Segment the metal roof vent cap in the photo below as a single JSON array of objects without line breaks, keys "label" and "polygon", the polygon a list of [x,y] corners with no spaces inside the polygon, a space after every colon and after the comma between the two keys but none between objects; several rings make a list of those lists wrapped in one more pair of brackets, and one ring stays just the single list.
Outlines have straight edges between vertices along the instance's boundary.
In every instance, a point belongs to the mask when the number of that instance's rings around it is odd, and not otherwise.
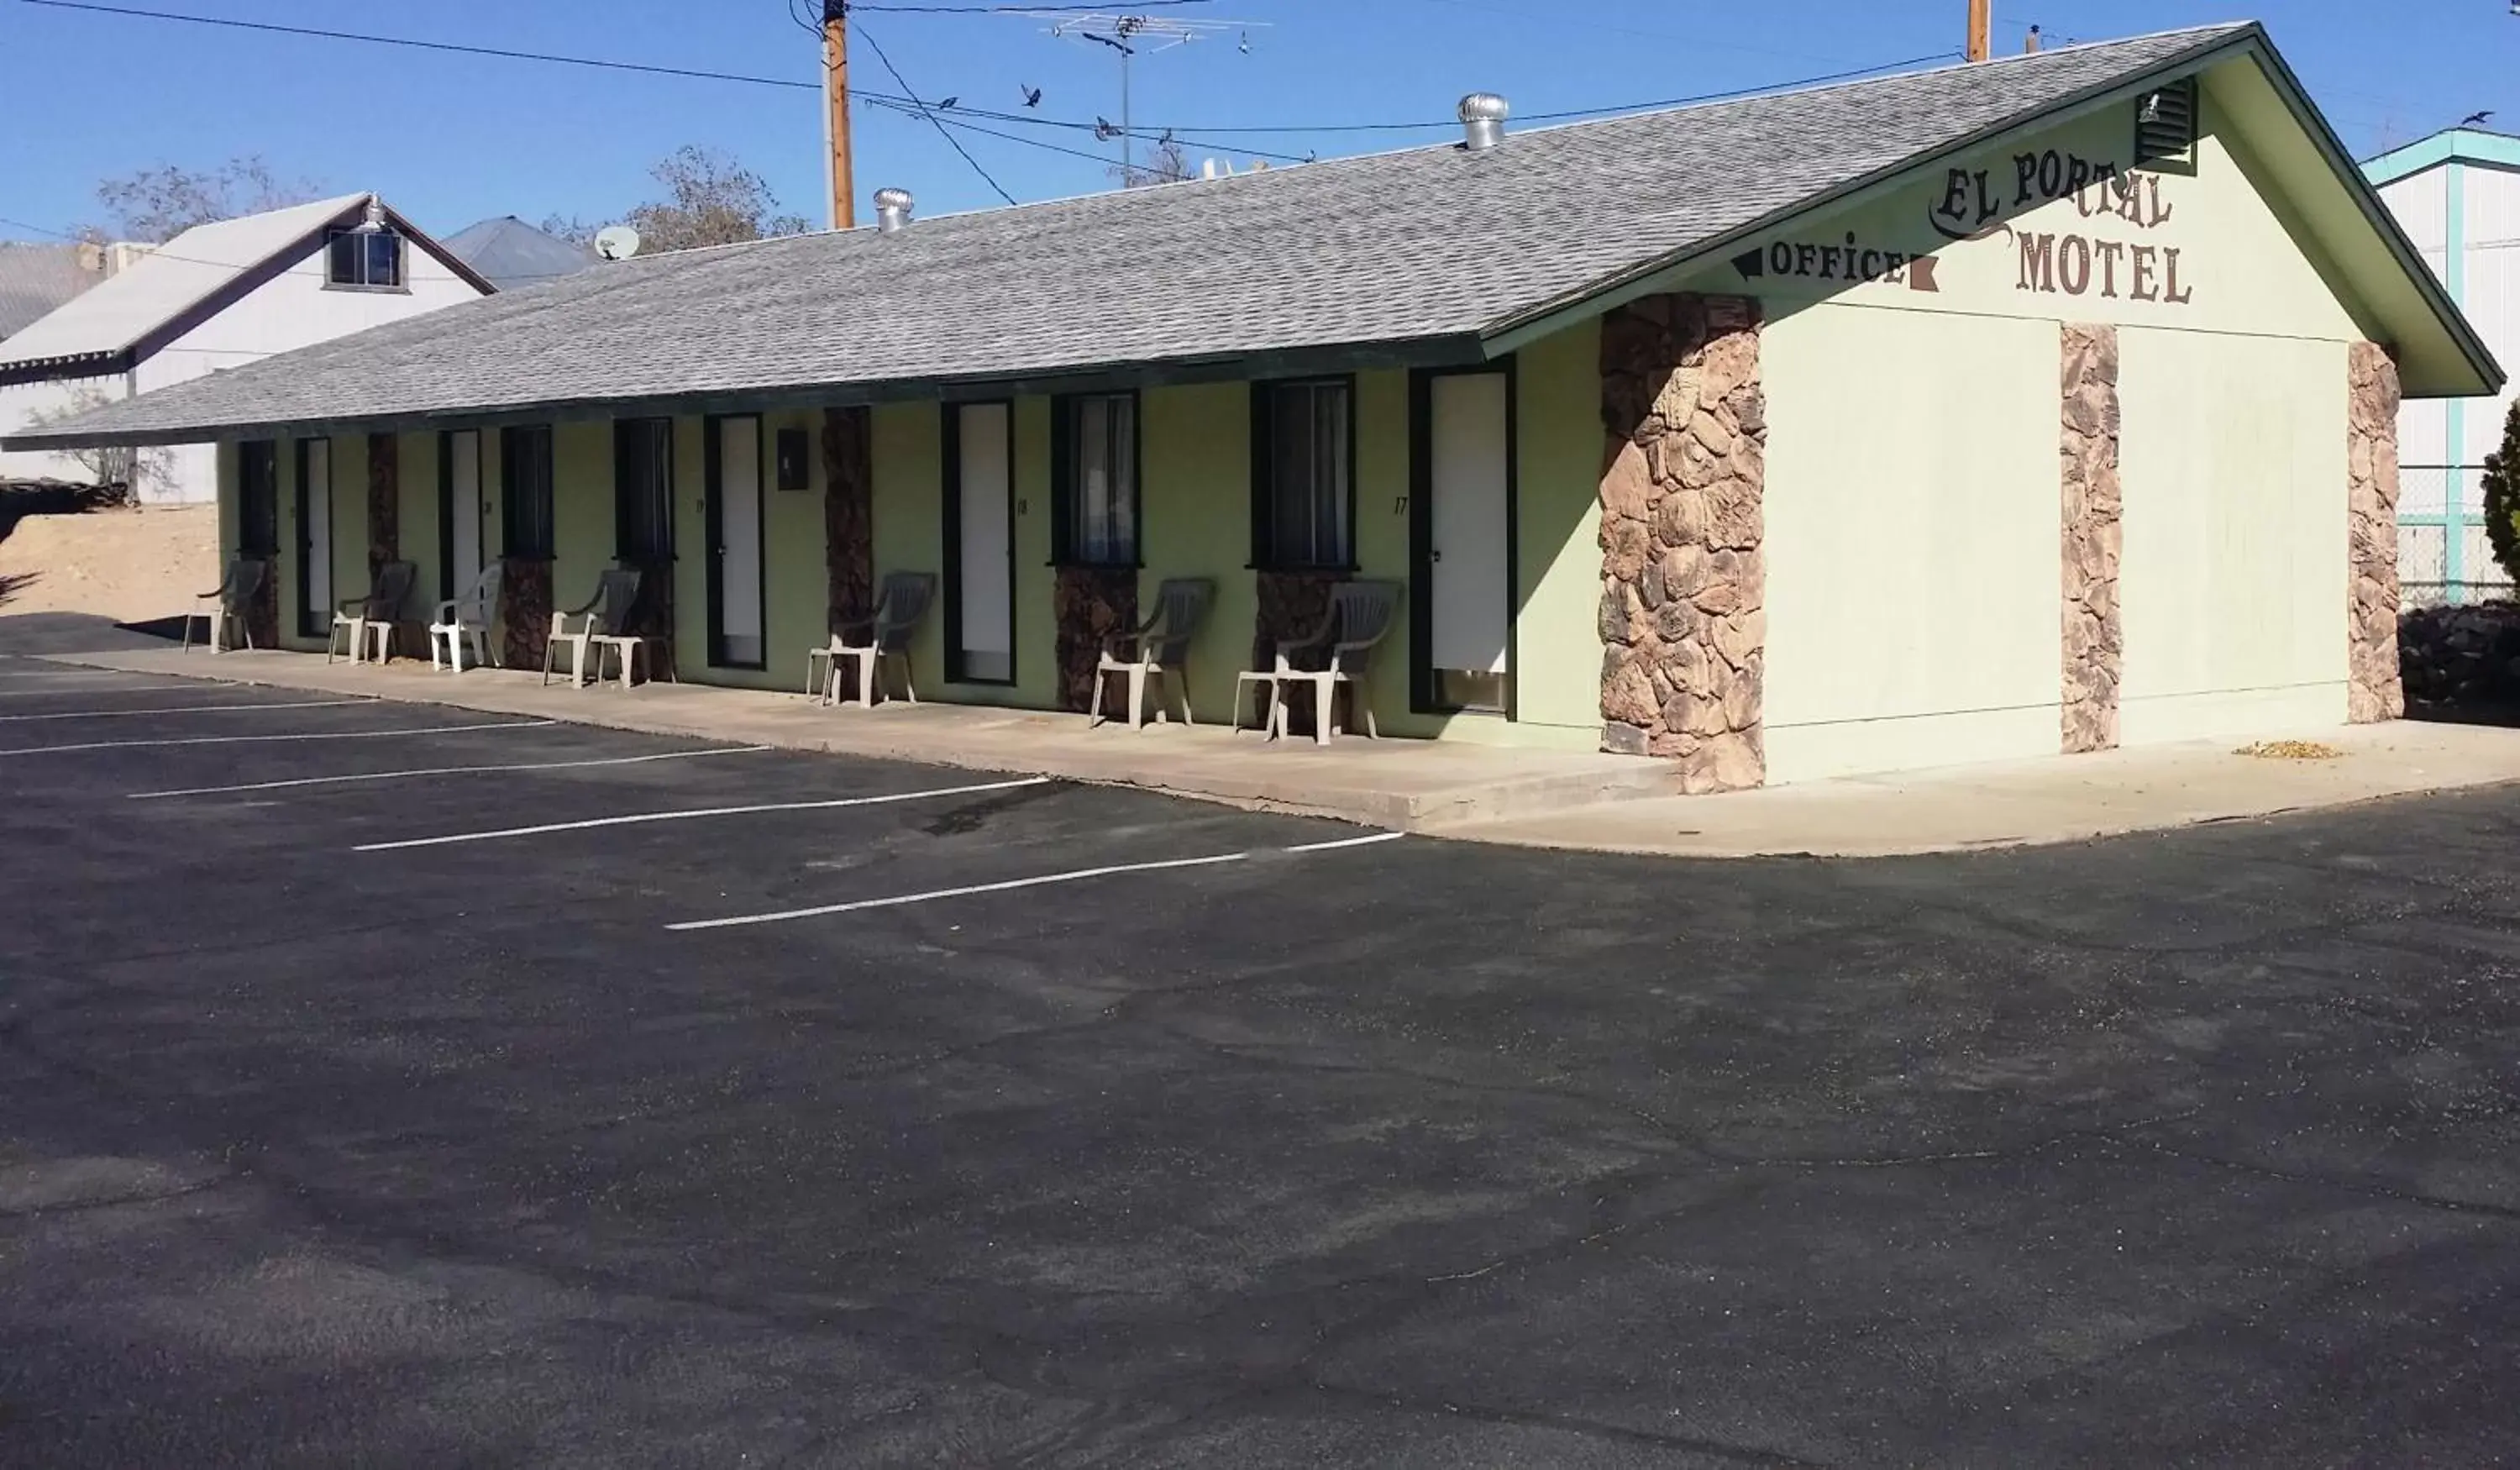
[{"label": "metal roof vent cap", "polygon": [[878,219],[878,228],[880,233],[890,233],[900,230],[911,221],[914,205],[914,198],[908,190],[890,187],[878,190],[874,197]]},{"label": "metal roof vent cap", "polygon": [[1503,96],[1482,92],[1466,95],[1459,104],[1458,114],[1464,127],[1464,149],[1473,152],[1485,151],[1498,145],[1505,137],[1505,123],[1509,114],[1508,103]]}]

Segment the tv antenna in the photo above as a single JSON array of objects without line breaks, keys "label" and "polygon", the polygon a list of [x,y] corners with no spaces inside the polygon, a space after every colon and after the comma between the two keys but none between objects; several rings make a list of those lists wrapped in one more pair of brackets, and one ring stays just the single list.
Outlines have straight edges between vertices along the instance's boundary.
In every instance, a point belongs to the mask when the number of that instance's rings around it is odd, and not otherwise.
[{"label": "tv antenna", "polygon": [[1057,18],[1049,27],[1050,35],[1098,45],[1114,51],[1119,58],[1121,84],[1120,119],[1116,130],[1104,123],[1098,127],[1098,137],[1105,141],[1116,132],[1122,151],[1121,177],[1124,187],[1138,183],[1131,113],[1131,69],[1135,57],[1159,53],[1227,33],[1237,33],[1240,51],[1250,51],[1249,30],[1267,27],[1268,22],[1216,20],[1187,20],[1131,13],[1081,12]]}]

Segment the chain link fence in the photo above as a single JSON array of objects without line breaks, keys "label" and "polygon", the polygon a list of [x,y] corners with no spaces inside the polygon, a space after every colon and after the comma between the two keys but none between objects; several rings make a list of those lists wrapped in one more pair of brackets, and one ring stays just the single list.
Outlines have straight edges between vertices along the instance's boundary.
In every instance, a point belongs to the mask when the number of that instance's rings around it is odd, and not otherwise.
[{"label": "chain link fence", "polygon": [[2482,523],[2481,466],[2403,466],[2400,472],[2399,531],[2399,572],[2402,605],[2412,608],[2503,600],[2513,597],[2513,586],[2495,559]]}]

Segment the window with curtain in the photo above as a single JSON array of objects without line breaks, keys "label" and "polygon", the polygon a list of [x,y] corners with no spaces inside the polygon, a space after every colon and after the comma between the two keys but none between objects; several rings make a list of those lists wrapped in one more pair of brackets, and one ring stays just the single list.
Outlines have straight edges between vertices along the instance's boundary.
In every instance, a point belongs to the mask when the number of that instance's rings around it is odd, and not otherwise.
[{"label": "window with curtain", "polygon": [[1139,563],[1139,495],[1135,395],[1127,394],[1083,395],[1061,400],[1061,437],[1057,493],[1058,561],[1070,564],[1133,567]]},{"label": "window with curtain", "polygon": [[279,511],[277,443],[273,440],[243,441],[239,454],[240,483],[240,551],[248,557],[272,557],[279,551]]},{"label": "window with curtain", "polygon": [[674,555],[671,420],[665,419],[621,420],[615,424],[616,559],[651,565],[671,560]]},{"label": "window with curtain", "polygon": [[1351,485],[1352,389],[1344,379],[1264,384],[1258,392],[1253,435],[1260,460],[1254,481],[1263,498],[1254,518],[1255,561],[1268,567],[1343,569],[1353,565]]},{"label": "window with curtain", "polygon": [[403,239],[389,229],[364,234],[354,230],[333,231],[327,240],[328,283],[335,287],[395,289],[403,287]]},{"label": "window with curtain", "polygon": [[552,428],[548,425],[519,425],[501,430],[501,506],[504,557],[548,559],[554,556],[554,487]]}]

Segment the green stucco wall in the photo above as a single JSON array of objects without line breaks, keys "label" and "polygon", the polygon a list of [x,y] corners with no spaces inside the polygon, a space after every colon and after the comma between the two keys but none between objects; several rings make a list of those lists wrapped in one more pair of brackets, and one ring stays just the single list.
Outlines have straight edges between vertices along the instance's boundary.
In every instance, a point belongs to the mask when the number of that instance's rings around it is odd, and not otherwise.
[{"label": "green stucco wall", "polygon": [[[1426,715],[1410,711],[1412,633],[1405,616],[1377,656],[1369,695],[1385,734],[1590,748],[1598,738],[1598,334],[1588,323],[1523,349],[1517,367],[1516,721],[1493,714]],[[1250,649],[1258,601],[1249,562],[1250,384],[1234,381],[1148,388],[1141,394],[1142,609],[1168,576],[1205,576],[1217,582],[1218,600],[1191,656],[1191,699],[1202,723],[1224,723]],[[1036,395],[1013,401],[1016,682],[1012,686],[945,682],[944,408],[936,403],[894,403],[874,408],[874,569],[937,573],[940,599],[913,646],[913,669],[922,698],[1048,710],[1057,704],[1052,506],[1052,399]],[[674,420],[675,627],[683,679],[770,690],[800,688],[805,652],[826,637],[825,478],[819,411],[762,414],[766,669],[709,666],[706,421],[692,415]],[[1355,376],[1357,575],[1407,582],[1412,568],[1410,374],[1390,368]],[[614,557],[611,423],[598,421],[554,425],[554,605],[580,605]],[[401,435],[400,554],[419,563],[428,601],[438,599],[438,435]],[[367,587],[366,436],[335,439],[335,578],[343,598]],[[504,483],[497,430],[483,436],[484,550],[502,552]],[[776,490],[775,444],[780,428],[805,429],[812,447],[808,490]],[[295,604],[293,456],[283,446],[284,633]],[[232,551],[236,537],[236,450],[222,445],[222,544]]]}]

